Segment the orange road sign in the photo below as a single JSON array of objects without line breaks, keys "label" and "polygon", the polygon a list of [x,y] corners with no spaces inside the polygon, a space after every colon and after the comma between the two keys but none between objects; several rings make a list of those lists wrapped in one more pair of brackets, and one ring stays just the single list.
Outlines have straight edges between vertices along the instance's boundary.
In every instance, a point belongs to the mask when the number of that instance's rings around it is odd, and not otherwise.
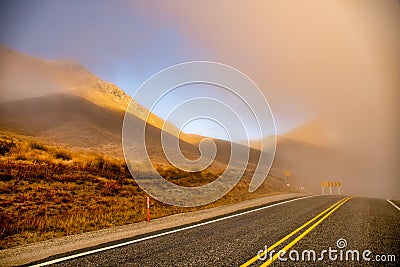
[{"label": "orange road sign", "polygon": [[341,182],[335,181],[322,181],[321,184],[322,187],[339,187],[341,186]]}]

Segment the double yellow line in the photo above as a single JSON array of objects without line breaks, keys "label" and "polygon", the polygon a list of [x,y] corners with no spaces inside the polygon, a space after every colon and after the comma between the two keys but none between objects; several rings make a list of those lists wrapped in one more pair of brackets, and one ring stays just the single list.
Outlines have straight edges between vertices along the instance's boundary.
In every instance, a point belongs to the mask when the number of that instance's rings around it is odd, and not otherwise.
[{"label": "double yellow line", "polygon": [[[353,197],[347,197],[340,200],[320,213],[310,220],[292,232],[281,239],[261,253],[252,258],[245,263],[240,266],[245,267],[250,265],[255,262],[260,258],[271,251],[285,241],[309,225],[315,221],[317,221],[313,224],[301,234],[283,248],[281,251],[287,251],[305,236],[318,225],[328,217],[336,210],[342,205]],[[264,263],[260,266],[268,266],[276,260],[279,256],[279,252],[275,254]]]}]

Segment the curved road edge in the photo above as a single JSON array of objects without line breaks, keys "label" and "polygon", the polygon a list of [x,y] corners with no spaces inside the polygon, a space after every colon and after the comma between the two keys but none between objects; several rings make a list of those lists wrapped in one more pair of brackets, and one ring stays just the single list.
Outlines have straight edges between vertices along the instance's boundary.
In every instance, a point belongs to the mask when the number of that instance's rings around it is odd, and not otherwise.
[{"label": "curved road edge", "polygon": [[126,239],[155,232],[162,231],[196,223],[230,214],[237,213],[276,202],[307,196],[309,194],[297,193],[292,193],[288,194],[282,194],[263,197],[244,201],[227,205],[191,212],[177,214],[152,220],[152,223],[142,222],[121,226],[80,234],[62,237],[16,247],[0,251],[0,266],[11,266],[27,264],[39,261],[57,255],[66,254],[75,251],[83,250],[87,248],[99,246],[119,240]]}]

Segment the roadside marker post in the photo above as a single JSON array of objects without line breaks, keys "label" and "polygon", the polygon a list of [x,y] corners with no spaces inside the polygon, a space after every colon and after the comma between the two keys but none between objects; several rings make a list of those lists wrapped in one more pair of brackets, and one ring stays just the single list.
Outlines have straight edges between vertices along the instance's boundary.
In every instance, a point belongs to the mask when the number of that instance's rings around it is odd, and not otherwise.
[{"label": "roadside marker post", "polygon": [[321,182],[322,195],[325,195],[324,189],[326,186],[326,182]]},{"label": "roadside marker post", "polygon": [[151,198],[147,197],[147,218],[146,219],[149,224],[150,222],[150,199]]}]

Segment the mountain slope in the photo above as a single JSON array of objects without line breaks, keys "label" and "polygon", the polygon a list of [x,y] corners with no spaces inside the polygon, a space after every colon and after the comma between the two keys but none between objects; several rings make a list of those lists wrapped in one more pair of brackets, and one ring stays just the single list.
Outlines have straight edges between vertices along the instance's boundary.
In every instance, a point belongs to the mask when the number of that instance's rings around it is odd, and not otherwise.
[{"label": "mountain slope", "polygon": [[82,96],[90,101],[107,108],[112,109],[121,110],[125,109],[131,98],[116,86],[101,80],[77,63],[71,60],[55,61],[48,61],[32,57],[12,50],[4,46],[0,46],[0,91],[1,93],[0,102],[8,102],[23,99],[41,96],[54,93],[73,93]]},{"label": "mountain slope", "polygon": [[[85,149],[101,150],[106,153],[122,157],[121,133],[123,118],[127,107],[132,100],[129,116],[135,117],[136,121],[147,120],[150,125],[160,128],[164,125],[164,121],[150,112],[149,118],[144,118],[148,110],[135,101],[122,90],[113,84],[103,81],[77,63],[71,60],[55,61],[48,61],[26,55],[12,50],[4,46],[0,46],[0,111],[2,115],[0,119],[0,129],[37,137],[43,140]],[[149,126],[149,141],[161,131]],[[174,129],[172,124],[166,123],[165,131]]]},{"label": "mountain slope", "polygon": [[[52,61],[48,61],[26,55],[10,49],[4,46],[0,46],[0,103],[8,102],[60,93],[77,95],[97,105],[106,109],[120,112],[124,112],[132,100],[132,114],[142,119],[146,120],[145,116],[147,110],[114,84],[103,81],[73,60]],[[149,123],[161,129],[165,121],[151,113],[148,119]],[[173,125],[167,122],[165,127],[165,131],[172,132]]]},{"label": "mountain slope", "polygon": [[114,155],[121,155],[121,133],[121,126],[123,118],[123,113],[113,111],[100,107],[85,99],[71,94],[63,94],[59,93],[45,96],[4,103],[0,105],[0,129],[4,131],[9,131],[38,138],[44,141],[56,143],[84,149],[91,149],[106,150],[106,153]]},{"label": "mountain slope", "polygon": [[[122,157],[122,141],[121,136],[124,113],[104,108],[97,105],[79,96],[63,93],[57,93],[44,96],[4,103],[0,105],[0,130],[5,131],[9,131],[38,138],[42,140],[74,147],[80,149],[100,151],[107,154],[115,156]],[[159,140],[162,131],[156,127],[148,125],[146,129],[146,142],[150,143],[149,148],[152,149],[161,145]],[[189,154],[197,153],[197,147],[182,141],[182,147]],[[132,116],[130,120],[134,126],[143,124],[142,119],[130,114],[126,116]],[[132,127],[131,132],[134,131],[139,134],[140,127]],[[176,138],[172,136],[168,138]]]},{"label": "mountain slope", "polygon": [[[149,124],[146,129],[146,140],[147,148],[153,161],[158,163],[169,164],[163,152],[160,140],[164,121],[152,113],[149,118],[144,118],[148,111],[115,85],[103,81],[75,62],[69,61],[51,62],[31,57],[14,51],[5,47],[0,47],[0,84],[1,92],[0,111],[2,115],[0,119],[0,129],[31,136],[46,141],[86,150],[96,150],[114,156],[122,157],[122,127],[125,110],[131,100],[130,112],[131,130],[137,134],[146,119]],[[181,132],[179,138],[180,148],[185,156],[193,160],[199,157],[198,144],[204,137]],[[223,170],[230,159],[231,143],[227,141],[214,139],[218,150],[213,168]],[[257,150],[251,149],[250,154],[251,167],[256,165],[259,155]],[[167,122],[165,132],[170,133],[180,133],[177,129]],[[232,144],[242,151],[248,150],[244,145]],[[135,146],[141,146],[132,140],[131,148],[135,150]],[[169,140],[173,140],[178,137],[167,134]]]}]

